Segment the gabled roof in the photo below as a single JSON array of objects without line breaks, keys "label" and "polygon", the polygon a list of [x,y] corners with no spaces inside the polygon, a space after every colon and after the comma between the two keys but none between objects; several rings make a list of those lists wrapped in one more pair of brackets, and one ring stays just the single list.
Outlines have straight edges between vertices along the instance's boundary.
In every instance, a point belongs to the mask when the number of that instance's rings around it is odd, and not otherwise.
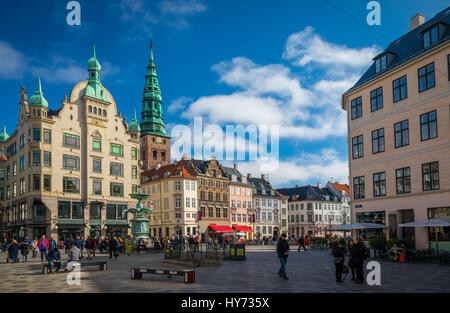
[{"label": "gabled roof", "polygon": [[[205,160],[187,159],[183,159],[179,162],[181,162],[195,175],[199,174],[202,175],[207,175],[206,171],[212,161],[213,160],[209,160],[203,161]],[[223,167],[222,167],[219,162],[219,167],[223,172]]]},{"label": "gabled roof", "polygon": [[[296,187],[292,188],[287,188],[277,189],[277,191],[289,197],[287,201],[302,201],[306,200],[327,201],[338,201],[338,199],[334,200],[334,196],[326,187],[320,188],[316,186],[307,185],[307,186]],[[326,200],[326,197],[329,197],[328,200]]]},{"label": "gabled roof", "polygon": [[[152,176],[156,175],[156,179],[160,179],[170,177],[180,177],[195,178],[194,174],[181,162],[176,163],[163,166],[158,169],[154,168],[141,173],[141,182],[144,183],[152,180]],[[176,175],[176,170],[179,170],[181,175]],[[167,171],[169,175],[164,176]]]},{"label": "gabled roof", "polygon": [[[392,53],[394,57],[390,65],[386,69],[376,73],[375,70],[375,66],[374,62],[353,87],[349,89],[346,93],[368,82],[405,63],[426,53],[437,46],[449,40],[450,34],[450,6],[437,14],[433,18],[392,42],[380,55],[388,52]],[[442,23],[447,25],[446,29],[437,42],[423,49],[422,40],[422,32],[437,23]]]},{"label": "gabled roof", "polygon": [[268,181],[261,178],[248,178],[249,183],[254,186],[253,187],[253,195],[264,196],[277,196],[274,189],[273,189],[271,185]]},{"label": "gabled roof", "polygon": [[344,184],[340,184],[336,182],[337,183],[331,183],[336,190],[341,192],[344,191],[349,195],[350,194],[349,187],[348,185]]},{"label": "gabled roof", "polygon": [[[249,187],[253,186],[249,183],[248,179],[246,183],[243,182],[243,177],[244,177],[238,170],[233,167],[228,167],[222,166],[222,169],[226,177],[230,179],[230,184],[240,185]],[[237,181],[232,181],[232,175],[234,175],[237,177]]]}]

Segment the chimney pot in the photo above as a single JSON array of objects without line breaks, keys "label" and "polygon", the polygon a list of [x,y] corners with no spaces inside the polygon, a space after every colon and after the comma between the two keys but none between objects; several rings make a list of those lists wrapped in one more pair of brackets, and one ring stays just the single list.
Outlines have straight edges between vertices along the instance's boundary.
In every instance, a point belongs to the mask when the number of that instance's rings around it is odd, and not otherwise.
[{"label": "chimney pot", "polygon": [[238,168],[238,166],[235,162],[234,164],[234,170],[237,170]]},{"label": "chimney pot", "polygon": [[410,31],[411,31],[416,28],[425,23],[425,16],[423,14],[419,13],[417,14],[411,18],[411,22]]}]

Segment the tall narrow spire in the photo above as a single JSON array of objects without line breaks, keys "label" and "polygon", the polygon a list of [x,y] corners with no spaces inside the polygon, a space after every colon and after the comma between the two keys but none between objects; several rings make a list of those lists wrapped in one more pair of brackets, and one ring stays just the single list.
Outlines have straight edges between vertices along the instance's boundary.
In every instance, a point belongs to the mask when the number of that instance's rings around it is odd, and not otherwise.
[{"label": "tall narrow spire", "polygon": [[88,71],[89,75],[88,80],[88,84],[85,89],[84,95],[104,101],[109,103],[108,97],[106,93],[103,89],[100,79],[101,66],[99,62],[96,57],[96,52],[95,45],[93,45],[92,56],[88,61]]},{"label": "tall narrow spire", "polygon": [[156,71],[156,66],[154,62],[153,51],[153,41],[150,42],[150,58],[149,63],[147,66],[147,73],[145,77],[146,81],[143,93],[141,120],[141,137],[150,134],[162,136],[166,136],[165,126],[163,121],[162,104],[162,100],[158,77]]},{"label": "tall narrow spire", "polygon": [[136,109],[134,107],[134,112],[133,117],[128,127],[128,130],[131,131],[135,131],[139,132],[140,131],[140,127],[138,122],[137,119],[136,113]]}]

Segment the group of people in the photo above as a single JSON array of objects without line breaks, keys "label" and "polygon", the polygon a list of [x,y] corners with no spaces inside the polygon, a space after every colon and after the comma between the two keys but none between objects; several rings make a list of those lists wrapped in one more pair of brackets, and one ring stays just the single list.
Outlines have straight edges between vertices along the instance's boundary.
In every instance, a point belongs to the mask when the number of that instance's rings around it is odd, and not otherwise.
[{"label": "group of people", "polygon": [[[342,275],[345,269],[350,269],[352,276],[351,280],[357,283],[364,283],[364,271],[363,269],[364,261],[367,257],[367,250],[360,237],[355,239],[355,240],[349,239],[346,245],[341,245],[340,240],[336,239],[333,244],[332,249],[333,260],[335,265],[335,270],[336,282],[340,283],[344,282],[342,279]],[[290,250],[289,243],[286,237],[286,234],[282,234],[277,245],[277,253],[281,265],[278,272],[279,276],[288,281],[288,278],[286,272],[286,265]],[[305,246],[309,244],[308,237],[298,240],[299,245],[298,252],[302,248],[306,250]],[[346,255],[349,259],[346,267],[345,263]]]}]

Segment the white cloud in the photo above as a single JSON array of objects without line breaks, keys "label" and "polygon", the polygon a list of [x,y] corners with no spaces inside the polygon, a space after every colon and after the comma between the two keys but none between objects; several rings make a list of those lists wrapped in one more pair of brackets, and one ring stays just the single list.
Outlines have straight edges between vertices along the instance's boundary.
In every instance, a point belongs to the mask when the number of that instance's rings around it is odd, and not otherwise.
[{"label": "white cloud", "polygon": [[0,41],[0,79],[20,79],[24,75],[28,61],[28,59],[25,55],[18,51],[14,49],[11,45],[6,42]]},{"label": "white cloud", "polygon": [[[324,184],[332,178],[336,181],[343,183],[348,183],[348,164],[346,159],[341,159],[338,153],[333,149],[323,149],[316,154],[304,153],[298,156],[292,156],[286,160],[280,162],[278,168],[271,171],[267,171],[263,172],[259,170],[262,166],[260,160],[249,162],[238,162],[238,170],[244,175],[251,173],[253,177],[260,177],[261,174],[268,174],[268,179],[272,185],[277,188],[294,183],[307,183],[315,180]],[[224,164],[231,167],[233,162],[224,161]]]},{"label": "white cloud", "polygon": [[183,111],[186,106],[187,103],[192,101],[193,99],[186,97],[183,96],[175,100],[173,100],[167,109],[168,113],[173,113]]},{"label": "white cloud", "polygon": [[362,49],[349,48],[346,46],[327,42],[322,39],[320,35],[314,33],[314,29],[311,27],[307,27],[303,30],[293,34],[288,37],[283,58],[290,61],[297,66],[304,66],[314,62],[320,65],[344,66],[354,68],[360,68],[370,65],[372,59],[377,53],[378,49],[376,46],[360,48]]},{"label": "white cloud", "polygon": [[86,69],[80,67],[75,65],[66,64],[61,66],[41,67],[32,67],[31,70],[32,74],[37,77],[41,77],[43,83],[48,82],[57,83],[61,83],[74,84],[86,80],[88,75]]},{"label": "white cloud", "polygon": [[172,1],[165,0],[158,3],[162,13],[166,14],[183,15],[190,15],[206,11],[207,7],[199,1],[195,0],[190,0],[184,1],[180,0]]}]

